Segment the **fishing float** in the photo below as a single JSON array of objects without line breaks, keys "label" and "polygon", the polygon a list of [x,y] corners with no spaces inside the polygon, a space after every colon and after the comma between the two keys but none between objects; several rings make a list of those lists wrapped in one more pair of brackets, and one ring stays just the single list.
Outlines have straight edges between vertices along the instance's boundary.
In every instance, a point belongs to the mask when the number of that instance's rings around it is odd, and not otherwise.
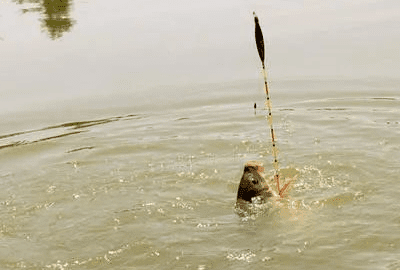
[{"label": "fishing float", "polygon": [[279,169],[278,156],[278,152],[276,144],[276,138],[275,133],[273,127],[271,102],[270,97],[267,79],[267,74],[265,66],[265,54],[264,41],[262,31],[259,22],[259,20],[255,12],[253,12],[255,23],[255,39],[259,56],[261,60],[263,72],[264,83],[264,87],[266,94],[265,106],[268,111],[267,120],[269,124],[271,136],[272,146],[273,165],[275,173],[274,175],[274,179],[276,182],[277,189],[281,197],[283,197],[283,193],[287,187],[288,187],[289,183],[285,184],[282,189],[280,189],[279,180],[280,180]]}]

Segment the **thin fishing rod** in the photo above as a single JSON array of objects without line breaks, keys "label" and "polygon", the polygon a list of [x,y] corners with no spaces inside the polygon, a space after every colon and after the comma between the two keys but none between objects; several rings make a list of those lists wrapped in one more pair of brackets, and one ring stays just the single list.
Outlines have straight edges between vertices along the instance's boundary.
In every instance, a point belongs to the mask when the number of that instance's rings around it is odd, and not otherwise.
[{"label": "thin fishing rod", "polygon": [[257,48],[262,64],[264,81],[266,96],[265,106],[268,110],[267,120],[269,124],[271,135],[272,147],[273,165],[275,172],[274,178],[276,182],[278,191],[280,196],[284,189],[281,190],[279,186],[279,171],[278,156],[277,158],[278,153],[276,145],[276,139],[273,127],[272,117],[272,113],[271,104],[267,79],[267,74],[264,62],[265,60],[265,56],[264,41],[262,32],[257,15],[253,12],[255,23],[255,37]]}]

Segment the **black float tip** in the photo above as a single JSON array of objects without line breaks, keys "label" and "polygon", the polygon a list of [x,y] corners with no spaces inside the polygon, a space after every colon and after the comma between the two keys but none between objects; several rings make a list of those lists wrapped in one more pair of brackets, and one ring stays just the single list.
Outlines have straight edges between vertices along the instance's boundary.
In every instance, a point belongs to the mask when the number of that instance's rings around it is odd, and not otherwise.
[{"label": "black float tip", "polygon": [[258,18],[255,12],[253,10],[253,15],[256,23],[257,21],[258,23]]}]

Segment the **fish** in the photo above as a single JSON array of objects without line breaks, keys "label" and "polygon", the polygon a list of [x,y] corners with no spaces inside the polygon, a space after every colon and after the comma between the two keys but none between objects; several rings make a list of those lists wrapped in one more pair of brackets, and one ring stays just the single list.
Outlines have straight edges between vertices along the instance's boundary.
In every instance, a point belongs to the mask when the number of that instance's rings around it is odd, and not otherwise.
[{"label": "fish", "polygon": [[235,213],[244,218],[251,216],[257,216],[261,215],[268,214],[268,210],[275,199],[279,197],[268,185],[267,180],[263,177],[264,168],[260,162],[254,161],[249,161],[245,164],[243,173],[238,189],[237,194],[237,198],[235,206]]},{"label": "fish", "polygon": [[237,197],[237,204],[245,203],[249,203],[253,202],[256,197],[259,200],[264,201],[271,197],[275,195],[269,187],[265,178],[261,175],[264,171],[264,167],[258,162],[250,161],[245,164],[243,174],[238,188]]},{"label": "fish", "polygon": [[278,209],[285,205],[290,190],[293,185],[292,184],[296,179],[299,173],[298,169],[290,168],[281,169],[279,173],[282,177],[282,180],[284,184],[282,189],[278,189],[274,184],[275,180],[272,176],[268,178],[264,175],[264,168],[262,162],[258,161],[247,161],[244,166],[244,170],[237,192],[237,197],[234,212],[243,218],[255,217],[269,215],[273,209]]}]

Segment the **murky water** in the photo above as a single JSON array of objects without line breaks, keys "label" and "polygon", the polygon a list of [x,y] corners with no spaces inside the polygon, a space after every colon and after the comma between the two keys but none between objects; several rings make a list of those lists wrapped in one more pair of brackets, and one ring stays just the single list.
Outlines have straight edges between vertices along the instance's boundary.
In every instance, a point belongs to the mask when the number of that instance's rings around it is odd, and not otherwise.
[{"label": "murky water", "polygon": [[[349,9],[341,10],[340,3],[332,12],[319,5],[316,18],[325,26],[334,25],[334,31],[312,33],[319,26],[311,22],[290,28],[303,12],[293,1],[267,1],[254,2],[261,20],[271,26],[265,33],[272,41],[266,52],[272,74],[288,76],[289,80],[275,79],[270,83],[274,124],[281,168],[297,169],[298,175],[287,199],[242,218],[233,211],[244,162],[255,160],[263,162],[268,176],[273,174],[269,126],[265,118],[263,83],[257,71],[259,64],[253,37],[252,8],[239,1],[173,2],[148,1],[144,2],[30,1],[2,2],[0,15],[0,269],[329,269],[400,269],[400,164],[400,104],[399,79],[344,80],[290,79],[308,74],[330,75],[379,74],[396,76],[397,36],[386,33],[398,16],[388,3],[392,17],[368,20],[361,30],[380,26],[376,40],[385,47],[364,48],[373,31],[365,31],[358,35],[349,34]],[[362,15],[371,19],[379,6],[370,5]],[[305,8],[306,19],[314,14]],[[361,10],[356,2],[348,7]],[[361,15],[356,23],[364,23]]]},{"label": "murky water", "polygon": [[[20,113],[18,122],[4,116],[1,123],[9,132],[2,132],[0,141],[1,183],[0,195],[1,199],[0,264],[3,269],[155,269],[252,269],[256,268],[287,269],[319,269],[323,267],[349,269],[398,269],[400,265],[400,220],[398,196],[400,129],[400,98],[396,84],[382,89],[353,82],[339,82],[344,87],[354,91],[337,91],[333,98],[329,90],[338,86],[332,82],[297,82],[273,83],[274,116],[281,166],[295,168],[300,172],[287,201],[258,217],[241,218],[234,213],[236,194],[244,163],[248,160],[261,160],[268,171],[272,171],[268,126],[262,108],[254,112],[253,103],[263,104],[262,91],[247,95],[258,86],[252,82],[198,86],[202,94],[190,95],[171,106],[154,104],[145,108],[104,106],[103,110],[87,107],[80,113],[69,111],[71,107],[57,109],[59,116],[51,108],[41,111]],[[33,124],[30,120],[33,114],[41,121]]]}]

